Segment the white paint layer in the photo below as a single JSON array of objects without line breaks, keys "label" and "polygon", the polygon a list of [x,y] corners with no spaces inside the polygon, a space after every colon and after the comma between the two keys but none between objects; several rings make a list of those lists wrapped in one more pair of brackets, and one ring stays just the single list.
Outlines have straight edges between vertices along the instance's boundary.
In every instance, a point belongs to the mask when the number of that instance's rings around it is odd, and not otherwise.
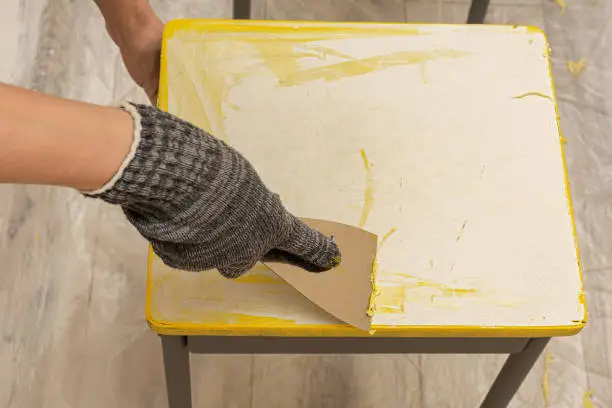
[{"label": "white paint layer", "polygon": [[[575,326],[583,321],[585,312],[567,192],[545,37],[533,29],[508,27],[409,26],[419,31],[366,35],[337,35],[331,39],[306,40],[299,34],[218,34],[195,30],[174,33],[167,41],[169,110],[224,138],[252,162],[270,188],[279,193],[289,210],[300,216],[328,219],[356,226],[363,217],[366,197],[373,199],[364,227],[382,237],[396,227],[379,252],[378,284],[382,292],[377,302],[376,326],[493,326],[526,327]],[[223,312],[288,319],[300,324],[330,324],[330,319],[304,302],[298,294],[280,288],[279,283],[227,282],[215,274],[189,275],[174,272],[157,261],[153,262],[153,312],[172,321],[190,323],[207,322],[207,315]],[[367,173],[360,151],[364,151],[371,167]],[[194,279],[204,289],[193,297]],[[181,298],[181,287],[193,296]]]}]

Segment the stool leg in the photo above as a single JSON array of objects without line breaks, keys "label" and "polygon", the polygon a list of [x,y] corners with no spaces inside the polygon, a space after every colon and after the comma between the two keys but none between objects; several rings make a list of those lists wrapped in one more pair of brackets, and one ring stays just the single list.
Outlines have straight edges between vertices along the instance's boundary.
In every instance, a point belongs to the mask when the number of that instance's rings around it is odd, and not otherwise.
[{"label": "stool leg", "polygon": [[484,21],[487,11],[489,3],[489,0],[472,0],[467,21],[468,24],[480,24],[484,23]]},{"label": "stool leg", "polygon": [[189,351],[187,345],[187,336],[182,336],[160,335],[162,345],[164,366],[169,408],[192,408]]},{"label": "stool leg", "polygon": [[233,0],[233,19],[250,19],[251,7],[251,0]]},{"label": "stool leg", "polygon": [[535,338],[530,340],[523,351],[509,356],[480,407],[483,408],[503,408],[507,407],[534,364],[550,340],[549,338]]}]

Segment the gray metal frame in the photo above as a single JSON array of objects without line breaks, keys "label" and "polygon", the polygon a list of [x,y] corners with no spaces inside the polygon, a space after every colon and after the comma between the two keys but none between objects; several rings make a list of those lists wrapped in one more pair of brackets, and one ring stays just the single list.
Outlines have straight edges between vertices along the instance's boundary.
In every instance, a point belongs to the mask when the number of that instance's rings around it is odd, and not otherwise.
[{"label": "gray metal frame", "polygon": [[470,24],[483,24],[485,19],[489,4],[489,0],[472,0],[468,16],[467,23]]},{"label": "gray metal frame", "polygon": [[180,336],[160,335],[164,357],[164,362],[169,408],[192,408],[191,395],[191,381],[189,357],[190,353],[203,354],[407,354],[440,353],[455,354],[462,353],[495,354],[510,354],[493,384],[480,406],[482,408],[506,408],[550,339],[546,338],[405,338],[365,337],[360,338],[340,337],[330,337],[312,338],[288,337]]}]

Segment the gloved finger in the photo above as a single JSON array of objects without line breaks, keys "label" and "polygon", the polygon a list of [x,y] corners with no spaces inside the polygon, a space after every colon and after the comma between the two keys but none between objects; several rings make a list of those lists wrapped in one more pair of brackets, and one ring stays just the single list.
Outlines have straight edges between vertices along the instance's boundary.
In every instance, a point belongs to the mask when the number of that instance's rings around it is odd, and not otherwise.
[{"label": "gloved finger", "polygon": [[243,275],[255,265],[257,261],[249,261],[222,267],[218,268],[219,273],[226,278],[233,279],[237,278]]},{"label": "gloved finger", "polygon": [[264,263],[272,261],[276,262],[289,264],[297,266],[308,271],[317,273],[322,272],[329,270],[329,267],[326,268],[314,265],[304,260],[297,255],[292,254],[286,251],[278,249],[274,249],[265,254],[262,260]]},{"label": "gloved finger", "polygon": [[[339,249],[332,237],[327,237],[321,233],[311,228],[296,217],[291,234],[287,240],[275,248],[286,252],[297,257],[307,265],[312,266],[320,271],[330,269],[341,263],[341,254]],[[306,268],[308,271],[312,268]]]}]

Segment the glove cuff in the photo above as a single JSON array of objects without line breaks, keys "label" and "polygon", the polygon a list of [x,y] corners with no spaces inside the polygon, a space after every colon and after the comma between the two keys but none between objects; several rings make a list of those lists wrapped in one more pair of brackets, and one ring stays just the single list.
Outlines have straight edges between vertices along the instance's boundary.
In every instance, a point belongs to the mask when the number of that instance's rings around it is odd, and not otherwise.
[{"label": "glove cuff", "polygon": [[83,193],[87,196],[101,199],[112,204],[121,205],[124,209],[163,218],[164,214],[175,214],[191,205],[201,189],[216,175],[215,169],[221,168],[220,142],[193,125],[170,114],[150,106],[131,103],[125,103],[120,107],[132,116],[134,122],[132,147],[115,175],[101,188],[95,191]]},{"label": "glove cuff", "polygon": [[87,196],[98,197],[103,198],[104,195],[112,190],[123,175],[127,168],[134,158],[141,140],[141,133],[142,129],[141,116],[136,107],[128,102],[125,102],[119,105],[119,108],[127,112],[131,115],[133,123],[132,134],[133,137],[130,149],[117,171],[110,180],[105,183],[102,187],[93,191],[82,192]]}]

